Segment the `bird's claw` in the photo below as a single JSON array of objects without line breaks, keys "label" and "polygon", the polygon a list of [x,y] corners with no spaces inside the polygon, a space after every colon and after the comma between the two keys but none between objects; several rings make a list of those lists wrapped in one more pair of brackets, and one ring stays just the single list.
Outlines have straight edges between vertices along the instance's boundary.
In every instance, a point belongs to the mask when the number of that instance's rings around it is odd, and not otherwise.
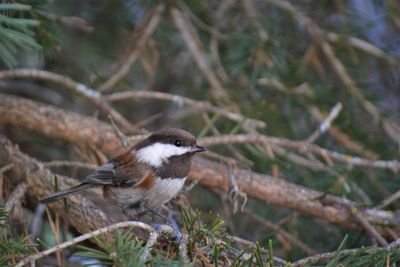
[{"label": "bird's claw", "polygon": [[[175,221],[172,222],[168,221],[168,227],[169,225],[172,229],[172,233],[171,234],[172,238],[178,242],[181,240],[182,235]],[[156,223],[151,224],[151,225],[157,233],[161,234],[165,233],[167,229],[166,230],[165,225]]]},{"label": "bird's claw", "polygon": [[[178,243],[181,241],[182,235],[179,227],[175,220],[174,220],[172,216],[172,213],[169,209],[167,217],[164,216],[160,214],[153,210],[150,210],[152,213],[157,215],[162,218],[166,220],[167,225],[171,227],[172,228],[172,232],[171,234],[173,239],[175,239]],[[159,234],[162,234],[166,229],[160,224],[153,223],[152,226]]]}]

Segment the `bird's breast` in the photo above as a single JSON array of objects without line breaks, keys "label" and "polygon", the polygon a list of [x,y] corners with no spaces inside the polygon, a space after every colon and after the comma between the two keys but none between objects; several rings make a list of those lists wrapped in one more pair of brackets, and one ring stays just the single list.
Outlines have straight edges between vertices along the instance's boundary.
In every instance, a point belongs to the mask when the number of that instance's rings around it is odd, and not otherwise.
[{"label": "bird's breast", "polygon": [[186,180],[186,177],[182,178],[156,178],[156,179],[153,185],[145,194],[143,201],[145,207],[149,209],[157,208],[157,207],[161,206],[170,200],[177,195],[182,188]]},{"label": "bird's breast", "polygon": [[156,209],[169,201],[179,193],[185,183],[186,177],[182,178],[162,178],[149,175],[143,177],[135,186],[127,187],[105,186],[103,189],[103,196],[116,204],[123,209],[132,209],[133,206],[138,212],[150,209]]}]

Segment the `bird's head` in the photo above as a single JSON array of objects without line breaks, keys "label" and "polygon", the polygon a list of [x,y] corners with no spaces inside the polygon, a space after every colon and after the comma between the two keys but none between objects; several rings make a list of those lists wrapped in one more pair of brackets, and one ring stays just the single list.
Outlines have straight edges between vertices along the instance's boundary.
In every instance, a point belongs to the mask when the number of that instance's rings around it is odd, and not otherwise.
[{"label": "bird's head", "polygon": [[154,167],[160,167],[164,163],[168,162],[169,159],[173,157],[178,157],[182,156],[182,159],[186,160],[190,160],[194,153],[206,151],[205,148],[197,145],[195,136],[188,132],[187,131],[175,128],[167,128],[155,132],[145,139],[134,146],[139,161],[146,163]]}]

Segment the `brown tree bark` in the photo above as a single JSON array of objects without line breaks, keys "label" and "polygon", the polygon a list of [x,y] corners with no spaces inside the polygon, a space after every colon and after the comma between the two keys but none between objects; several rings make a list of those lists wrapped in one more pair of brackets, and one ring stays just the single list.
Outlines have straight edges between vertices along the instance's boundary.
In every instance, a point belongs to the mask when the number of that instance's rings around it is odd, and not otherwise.
[{"label": "brown tree bark", "polygon": [[[227,191],[230,189],[228,175],[234,175],[239,188],[249,196],[278,206],[292,209],[303,214],[348,227],[354,228],[358,226],[353,216],[344,205],[339,205],[345,201],[335,196],[329,196],[330,202],[335,204],[324,205],[317,199],[325,193],[304,187],[266,175],[244,170],[228,170],[225,165],[198,157],[194,160],[189,179],[200,179],[200,184],[206,187]],[[122,152],[122,146],[113,128],[109,125],[94,118],[62,110],[55,107],[12,96],[0,95],[0,124],[31,129],[49,137],[96,148],[110,156]],[[397,216],[385,210],[365,209],[359,211],[368,222],[382,226],[398,225],[400,220]],[[30,188],[39,192],[32,194],[33,199],[47,195],[53,189],[49,187],[51,176],[46,169],[42,173],[38,174],[35,182]],[[346,200],[346,206],[355,204]],[[76,213],[87,211],[79,209]],[[75,226],[79,228],[78,224],[70,223]],[[59,210],[61,204],[56,204]],[[103,220],[102,215],[98,220]]]},{"label": "brown tree bark", "polygon": [[[7,140],[0,135],[0,166],[8,164],[13,164],[13,168],[6,172],[5,178],[7,183],[15,185],[25,180],[27,186],[27,196],[34,201],[36,201],[49,195],[54,191],[54,185],[55,177],[57,177],[59,187],[63,188],[74,185],[78,182],[71,178],[54,174],[46,168],[38,161],[19,151],[18,147],[13,145]],[[81,233],[85,233],[110,224],[116,222],[113,218],[108,216],[105,212],[92,202],[81,195],[77,194],[68,198],[68,204],[66,207],[62,200],[50,205],[51,209],[62,215],[75,229]]]}]

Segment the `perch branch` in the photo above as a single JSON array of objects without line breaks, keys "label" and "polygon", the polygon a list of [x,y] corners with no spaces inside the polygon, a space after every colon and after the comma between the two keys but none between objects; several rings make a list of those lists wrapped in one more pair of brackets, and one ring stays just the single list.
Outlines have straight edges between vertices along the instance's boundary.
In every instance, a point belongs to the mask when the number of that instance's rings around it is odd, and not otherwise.
[{"label": "perch branch", "polygon": [[141,261],[144,262],[149,256],[152,248],[156,242],[159,236],[159,233],[157,231],[153,230],[154,231],[151,231],[148,239],[146,245],[146,249],[142,255],[141,256]]},{"label": "perch branch", "polygon": [[[127,222],[122,222],[107,226],[87,233],[65,242],[46,250],[30,256],[24,259],[18,263],[15,267],[21,267],[29,263],[34,262],[43,257],[64,249],[68,247],[84,241],[102,234],[109,233],[121,228],[126,228],[130,227],[135,228],[139,228],[151,233],[150,234],[151,237],[152,233],[158,233],[149,225],[141,222],[135,221],[129,221]],[[168,226],[165,226],[165,230],[166,228],[169,233],[172,233],[172,229]],[[157,238],[158,234],[157,234],[154,241],[152,245],[154,244]],[[149,238],[149,243],[150,241],[150,237]]]},{"label": "perch branch", "polygon": [[[49,105],[40,104],[22,98],[0,94],[0,124],[31,129],[50,137],[97,148],[108,155],[115,155],[122,150],[118,137],[111,126],[94,118],[80,115],[70,112],[64,111]],[[275,205],[292,209],[303,214],[348,227],[361,229],[350,212],[343,208],[335,206],[324,206],[317,199],[324,193],[291,183],[284,180],[241,169],[231,170],[231,174],[235,175],[238,187],[250,197]],[[229,172],[225,166],[219,163],[197,157],[194,159],[191,171],[189,175],[190,180],[199,180],[203,186],[218,190],[229,191]],[[372,224],[378,224],[385,226],[398,225],[400,220],[395,214],[383,210],[369,209],[359,211],[365,219]],[[54,178],[47,170],[34,176],[35,189],[39,191],[34,199],[38,199],[53,191],[50,181]],[[93,219],[78,223],[76,227],[86,230],[88,223],[105,222],[104,212],[99,211]],[[77,204],[69,207],[75,211],[72,217],[85,212],[92,214],[93,211],[82,210],[82,207]],[[78,195],[69,198],[76,201],[82,197]],[[64,212],[63,205],[59,205],[59,211]],[[36,167],[35,174],[42,169]],[[340,202],[341,198],[331,196]],[[59,180],[72,181],[65,178]],[[69,185],[76,184],[69,181]],[[11,161],[4,164],[15,163]]]}]

